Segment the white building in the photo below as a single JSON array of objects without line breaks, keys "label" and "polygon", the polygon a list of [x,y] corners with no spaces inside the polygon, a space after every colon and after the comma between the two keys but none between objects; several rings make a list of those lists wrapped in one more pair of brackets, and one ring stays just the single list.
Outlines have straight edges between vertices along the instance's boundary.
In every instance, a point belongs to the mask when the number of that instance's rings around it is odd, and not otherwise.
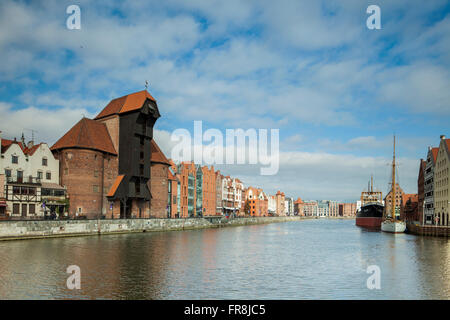
[{"label": "white building", "polygon": [[286,197],[285,200],[285,205],[284,212],[285,210],[285,215],[290,215],[288,216],[294,215],[294,199],[290,197]]},{"label": "white building", "polygon": [[43,143],[35,145],[31,141],[26,145],[22,135],[22,141],[3,139],[0,134],[1,153],[0,160],[0,171],[4,176],[4,183],[3,192],[6,205],[2,211],[3,215],[7,215],[13,218],[25,218],[42,217],[46,213],[56,212],[63,213],[65,205],[65,191],[63,187],[59,186],[59,161],[55,159],[47,144]]},{"label": "white building", "polygon": [[276,209],[277,205],[276,204],[276,197],[272,195],[269,195],[268,198],[268,211],[270,215],[275,215],[276,213]]}]

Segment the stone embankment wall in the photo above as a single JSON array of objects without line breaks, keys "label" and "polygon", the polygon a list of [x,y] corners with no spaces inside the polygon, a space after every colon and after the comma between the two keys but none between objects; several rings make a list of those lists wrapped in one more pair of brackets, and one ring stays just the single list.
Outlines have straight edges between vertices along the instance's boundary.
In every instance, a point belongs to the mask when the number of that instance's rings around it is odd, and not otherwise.
[{"label": "stone embankment wall", "polygon": [[0,221],[0,240],[29,239],[52,237],[61,237],[93,235],[124,233],[183,230],[247,225],[262,224],[290,221],[295,221],[305,219],[304,217],[295,217],[258,217],[227,219],[220,217],[213,217],[182,219],[126,219],[104,220],[69,220],[47,221]]},{"label": "stone embankment wall", "polygon": [[422,226],[414,224],[407,224],[407,232],[412,234],[424,236],[429,236],[446,237],[450,237],[450,227],[442,226]]}]

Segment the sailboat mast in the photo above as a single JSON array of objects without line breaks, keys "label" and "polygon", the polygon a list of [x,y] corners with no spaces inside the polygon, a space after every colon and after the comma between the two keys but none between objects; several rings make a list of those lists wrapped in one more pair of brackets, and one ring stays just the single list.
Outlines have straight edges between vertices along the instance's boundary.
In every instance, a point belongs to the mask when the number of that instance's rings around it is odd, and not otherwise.
[{"label": "sailboat mast", "polygon": [[392,219],[395,220],[395,214],[396,196],[396,192],[395,173],[395,136],[394,134],[393,153],[392,174],[392,207],[391,209]]}]

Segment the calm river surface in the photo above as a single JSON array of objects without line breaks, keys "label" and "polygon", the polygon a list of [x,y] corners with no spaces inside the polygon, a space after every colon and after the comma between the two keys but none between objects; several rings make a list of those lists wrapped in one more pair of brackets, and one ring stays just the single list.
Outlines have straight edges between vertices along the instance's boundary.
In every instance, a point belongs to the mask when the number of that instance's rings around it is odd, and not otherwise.
[{"label": "calm river surface", "polygon": [[[0,299],[251,299],[450,299],[450,241],[445,239],[416,237],[408,234],[394,235],[377,232],[368,232],[354,226],[354,220],[306,220],[300,221],[262,225],[176,232],[146,233],[119,235],[0,242]],[[81,290],[69,290],[66,286],[67,275],[66,268],[70,265],[78,265],[81,269]],[[369,290],[366,285],[367,277],[366,268],[370,265],[379,265],[381,272],[381,290]]]}]

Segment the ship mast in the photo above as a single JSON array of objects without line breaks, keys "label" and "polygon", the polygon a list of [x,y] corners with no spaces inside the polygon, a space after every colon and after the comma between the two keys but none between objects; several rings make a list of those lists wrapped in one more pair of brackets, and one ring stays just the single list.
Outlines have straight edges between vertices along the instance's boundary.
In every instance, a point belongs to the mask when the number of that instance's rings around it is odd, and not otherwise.
[{"label": "ship mast", "polygon": [[393,220],[394,222],[395,220],[395,211],[396,197],[396,193],[395,174],[395,136],[394,134],[393,153],[392,174],[392,201],[391,216]]}]

